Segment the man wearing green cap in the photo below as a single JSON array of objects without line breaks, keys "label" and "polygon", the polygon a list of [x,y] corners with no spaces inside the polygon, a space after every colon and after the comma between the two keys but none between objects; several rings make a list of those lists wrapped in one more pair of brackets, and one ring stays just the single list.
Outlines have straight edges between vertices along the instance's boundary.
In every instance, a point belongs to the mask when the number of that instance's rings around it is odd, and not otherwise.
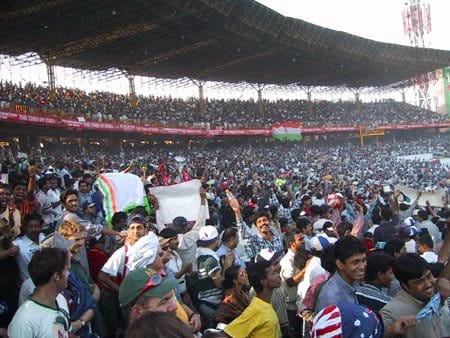
[{"label": "man wearing green cap", "polygon": [[175,302],[174,289],[179,282],[179,279],[169,279],[158,272],[151,269],[142,268],[129,272],[126,277],[121,283],[119,291],[119,299],[124,318],[128,318],[128,322],[131,323],[136,319],[142,316],[143,313],[150,312],[166,312],[175,314],[177,307]]}]

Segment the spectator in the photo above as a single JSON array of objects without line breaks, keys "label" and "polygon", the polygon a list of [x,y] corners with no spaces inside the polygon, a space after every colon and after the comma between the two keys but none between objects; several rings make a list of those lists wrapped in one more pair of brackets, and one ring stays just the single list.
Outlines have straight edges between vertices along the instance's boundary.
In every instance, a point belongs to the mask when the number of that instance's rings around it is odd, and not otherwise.
[{"label": "spectator", "polygon": [[233,264],[239,265],[245,269],[246,265],[240,257],[238,252],[236,249],[239,243],[239,234],[237,228],[228,228],[223,231],[222,236],[222,243],[216,252],[219,258],[226,256],[227,252],[232,252],[234,257]]},{"label": "spectator", "polygon": [[125,338],[140,338],[144,337],[161,338],[192,338],[193,336],[190,330],[182,321],[175,317],[171,313],[165,312],[157,312],[151,311],[144,314],[133,322],[128,329]]},{"label": "spectator", "polygon": [[224,271],[231,266],[234,260],[234,253],[228,252],[223,259],[223,265],[215,251],[218,247],[219,240],[216,228],[212,226],[206,226],[199,230],[199,236],[197,252],[197,264],[200,282],[199,297],[200,304],[198,309],[201,315],[204,326],[211,329],[214,325],[213,321],[216,310],[221,301],[222,289],[222,280]]},{"label": "spectator", "polygon": [[248,337],[252,336],[259,337],[272,337],[277,338],[281,337],[280,325],[276,314],[270,303],[270,299],[274,288],[279,288],[281,284],[279,272],[274,266],[268,263],[255,263],[250,265],[248,270],[250,283],[255,290],[257,295],[252,300],[250,304],[239,317],[234,320],[225,328],[224,332],[231,337]]},{"label": "spectator", "polygon": [[171,314],[175,317],[176,307],[173,291],[179,280],[168,279],[157,272],[153,270],[144,268],[131,271],[125,278],[120,287],[119,298],[123,313],[130,325],[137,319],[143,316],[144,313],[151,312],[165,312]]},{"label": "spectator", "polygon": [[38,251],[40,243],[42,242],[45,236],[41,233],[41,229],[43,221],[42,216],[36,213],[32,213],[34,214],[29,214],[24,217],[23,226],[23,235],[17,238],[13,242],[14,246],[18,247],[18,253],[16,256],[16,260],[20,275],[21,282],[23,282],[30,277],[28,270],[28,265],[34,253]]},{"label": "spectator", "polygon": [[225,270],[223,285],[224,292],[223,293],[221,302],[217,308],[214,321],[218,324],[228,324],[236,318],[246,309],[250,302],[249,296],[245,289],[249,283],[247,272],[244,268],[238,265],[233,265]]},{"label": "spectator", "polygon": [[379,312],[392,298],[383,293],[382,288],[390,288],[392,282],[394,278],[392,267],[394,261],[393,257],[384,253],[379,253],[368,257],[365,273],[365,282],[361,287],[360,291],[357,292],[358,303],[362,305],[366,306],[376,312]]},{"label": "spectator", "polygon": [[438,261],[438,256],[433,250],[433,246],[434,246],[432,238],[425,229],[422,229],[422,233],[420,233],[416,241],[416,243],[417,253],[429,263],[437,263]]},{"label": "spectator", "polygon": [[359,304],[355,294],[360,288],[358,282],[363,280],[366,266],[366,261],[365,248],[362,241],[352,236],[347,236],[338,240],[334,246],[334,251],[336,271],[333,275],[324,285],[319,293],[315,307],[317,313],[328,305],[342,303],[350,303]]},{"label": "spectator", "polygon": [[305,273],[306,267],[308,263],[301,269],[297,269],[294,263],[294,257],[299,250],[304,250],[304,242],[303,235],[300,230],[296,229],[292,231],[288,231],[285,235],[285,239],[288,249],[287,253],[283,257],[280,262],[281,268],[280,274],[282,281],[282,288],[286,296],[285,303],[289,320],[289,324],[291,331],[291,337],[302,337],[302,322],[301,318],[297,316],[297,308],[296,304],[297,298],[297,287],[303,280]]},{"label": "spectator", "polygon": [[47,248],[35,253],[32,258],[29,265],[29,270],[31,278],[36,287],[34,292],[30,299],[25,301],[20,307],[14,316],[8,330],[8,336],[12,338],[33,337],[54,337],[56,331],[57,337],[63,337],[68,338],[70,333],[71,324],[68,305],[65,298],[61,293],[67,286],[69,273],[68,271],[69,261],[67,251],[55,248]]},{"label": "spectator", "polygon": [[[394,264],[393,270],[396,277],[400,282],[402,288],[397,296],[381,309],[380,313],[383,319],[383,322],[386,327],[390,326],[397,318],[407,315],[416,315],[431,298],[435,293],[436,280],[431,273],[430,268],[427,262],[417,254],[408,253],[397,258]],[[407,332],[404,337],[442,337],[443,323],[444,318],[438,313],[433,312],[429,315],[432,321],[422,320],[418,322],[416,326]]]}]

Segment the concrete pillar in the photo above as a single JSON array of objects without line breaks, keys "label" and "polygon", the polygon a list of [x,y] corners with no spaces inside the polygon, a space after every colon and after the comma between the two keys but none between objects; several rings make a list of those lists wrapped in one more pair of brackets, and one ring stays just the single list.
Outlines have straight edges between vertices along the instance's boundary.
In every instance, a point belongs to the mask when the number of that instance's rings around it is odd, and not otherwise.
[{"label": "concrete pillar", "polygon": [[206,102],[204,92],[204,86],[202,82],[199,82],[198,86],[199,94],[199,107],[200,113],[204,114],[206,111]]},{"label": "concrete pillar", "polygon": [[127,77],[129,84],[129,99],[131,108],[136,108],[137,106],[137,98],[135,88],[134,76],[130,75],[125,76]]},{"label": "concrete pillar", "polygon": [[262,117],[264,117],[264,107],[262,93],[262,88],[260,87],[258,87],[257,94],[258,92],[258,96],[257,103],[259,115]]},{"label": "concrete pillar", "polygon": [[55,82],[54,65],[47,61],[46,64],[48,80],[48,82],[50,93],[50,101],[54,102],[56,98],[56,89]]}]

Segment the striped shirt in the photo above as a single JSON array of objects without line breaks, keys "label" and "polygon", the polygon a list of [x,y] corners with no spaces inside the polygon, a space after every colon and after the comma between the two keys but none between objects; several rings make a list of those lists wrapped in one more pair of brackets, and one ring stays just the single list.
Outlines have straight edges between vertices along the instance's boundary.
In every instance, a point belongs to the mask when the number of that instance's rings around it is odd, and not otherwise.
[{"label": "striped shirt", "polygon": [[241,217],[237,221],[237,226],[245,235],[249,240],[254,252],[257,254],[263,249],[269,249],[273,251],[283,251],[283,243],[281,237],[279,233],[269,229],[273,237],[271,241],[267,239],[262,238],[260,233],[254,234],[243,220]]},{"label": "striped shirt", "polygon": [[199,247],[197,250],[197,263],[199,278],[199,300],[216,305],[220,305],[222,293],[222,288],[217,288],[213,280],[216,275],[221,273],[221,268],[218,257],[214,251],[208,248],[203,247]]}]

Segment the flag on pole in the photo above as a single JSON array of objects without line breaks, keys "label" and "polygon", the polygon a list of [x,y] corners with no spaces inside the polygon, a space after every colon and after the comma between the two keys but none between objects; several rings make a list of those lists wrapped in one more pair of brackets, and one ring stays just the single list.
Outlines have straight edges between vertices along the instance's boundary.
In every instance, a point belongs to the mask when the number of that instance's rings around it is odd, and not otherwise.
[{"label": "flag on pole", "polygon": [[99,187],[104,197],[103,204],[107,222],[111,225],[111,219],[115,212],[122,211],[128,211],[138,206],[144,206],[146,202],[143,200],[146,198],[143,184],[141,180],[138,176],[128,173],[106,173],[100,175],[95,182]]},{"label": "flag on pole", "polygon": [[279,140],[298,141],[302,140],[301,128],[301,124],[300,123],[290,122],[285,122],[283,123],[279,123],[272,126],[272,137]]}]

